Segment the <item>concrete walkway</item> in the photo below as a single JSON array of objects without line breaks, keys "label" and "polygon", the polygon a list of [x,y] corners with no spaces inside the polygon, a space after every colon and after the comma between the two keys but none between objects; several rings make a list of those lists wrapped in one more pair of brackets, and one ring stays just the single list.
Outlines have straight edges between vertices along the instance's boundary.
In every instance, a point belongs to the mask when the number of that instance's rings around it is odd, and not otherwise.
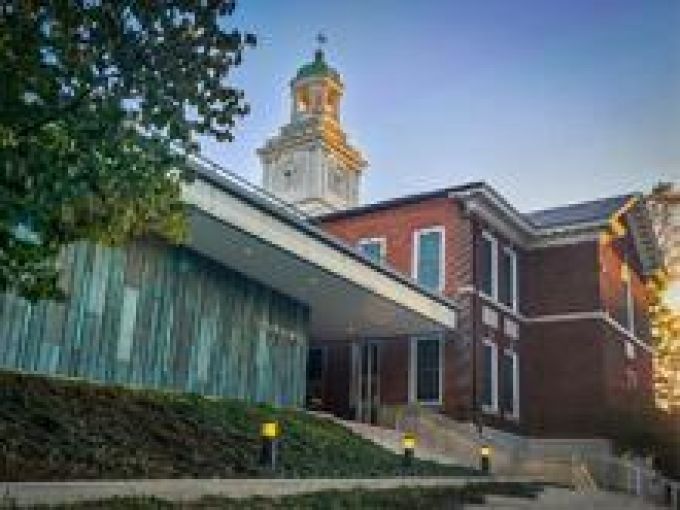
[{"label": "concrete walkway", "polygon": [[493,510],[620,510],[649,510],[667,508],[658,506],[627,495],[601,491],[595,491],[584,493],[561,488],[547,487],[536,500],[491,496],[486,496],[486,505],[466,505],[464,509]]},{"label": "concrete walkway", "polygon": [[[315,492],[324,490],[385,489],[400,487],[432,487],[443,486],[456,487],[471,483],[490,480],[484,477],[458,478],[445,477],[437,478],[406,477],[401,478],[349,479],[180,479],[112,481],[52,482],[32,482],[0,483],[0,509],[3,503],[13,503],[23,507],[41,504],[58,504],[100,500],[120,496],[152,496],[176,502],[196,500],[204,496],[220,496],[239,499],[254,496],[265,496],[270,497]],[[601,510],[641,510],[655,507],[636,499],[623,495],[599,491],[588,493],[579,493],[571,490],[547,487],[537,500],[491,496],[487,497],[487,505],[470,505],[468,508],[501,509],[531,509],[564,510],[576,508],[580,510],[596,509]],[[520,481],[515,478],[505,477],[493,477],[495,481]]]}]

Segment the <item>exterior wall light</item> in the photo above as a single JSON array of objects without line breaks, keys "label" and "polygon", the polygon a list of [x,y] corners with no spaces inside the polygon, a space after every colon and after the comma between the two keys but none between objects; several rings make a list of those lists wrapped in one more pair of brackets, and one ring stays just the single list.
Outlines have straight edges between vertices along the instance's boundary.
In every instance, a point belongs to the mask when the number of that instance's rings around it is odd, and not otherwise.
[{"label": "exterior wall light", "polygon": [[404,449],[404,455],[403,459],[404,467],[411,467],[413,462],[415,446],[416,446],[416,439],[415,434],[411,433],[405,433],[402,439],[402,445]]},{"label": "exterior wall light", "polygon": [[486,444],[481,446],[480,451],[480,466],[481,470],[484,474],[488,474],[490,471],[490,466],[491,448]]},{"label": "exterior wall light", "polygon": [[264,467],[268,467],[273,473],[276,469],[277,452],[278,442],[278,438],[280,434],[279,426],[276,421],[268,421],[263,423],[262,422],[260,433],[262,440],[262,447],[260,459],[260,465]]}]

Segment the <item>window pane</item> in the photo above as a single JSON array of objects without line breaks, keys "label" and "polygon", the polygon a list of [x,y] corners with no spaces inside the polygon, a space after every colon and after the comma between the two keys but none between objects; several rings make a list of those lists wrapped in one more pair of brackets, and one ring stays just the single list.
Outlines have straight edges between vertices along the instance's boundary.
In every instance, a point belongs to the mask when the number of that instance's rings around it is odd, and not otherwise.
[{"label": "window pane", "polygon": [[493,244],[489,239],[482,237],[481,245],[480,264],[480,283],[482,292],[483,292],[489,296],[493,295],[492,263],[493,251]]},{"label": "window pane", "polygon": [[417,400],[422,401],[439,401],[439,386],[440,342],[439,338],[432,339],[419,339],[417,342],[417,352],[416,356],[417,366]]},{"label": "window pane", "polygon": [[382,250],[382,244],[377,241],[373,241],[369,242],[362,242],[360,245],[360,250],[368,257],[373,260],[377,262],[381,261],[383,257]]},{"label": "window pane", "polygon": [[510,354],[506,353],[502,356],[501,367],[501,407],[504,412],[509,413],[513,413],[514,403],[514,375],[513,371],[514,367],[514,357]]},{"label": "window pane", "polygon": [[492,389],[492,346],[484,344],[482,348],[482,405],[491,406],[493,405]]},{"label": "window pane", "polygon": [[418,246],[418,259],[417,278],[418,282],[427,287],[432,289],[439,290],[440,284],[441,254],[441,232],[435,231],[420,234]]},{"label": "window pane", "polygon": [[501,258],[501,285],[499,291],[499,298],[502,303],[510,307],[513,307],[514,295],[514,287],[515,283],[514,281],[513,258],[512,254],[503,250]]},{"label": "window pane", "polygon": [[323,370],[323,353],[322,349],[318,348],[310,348],[308,352],[307,375],[308,380],[317,380],[321,379]]}]

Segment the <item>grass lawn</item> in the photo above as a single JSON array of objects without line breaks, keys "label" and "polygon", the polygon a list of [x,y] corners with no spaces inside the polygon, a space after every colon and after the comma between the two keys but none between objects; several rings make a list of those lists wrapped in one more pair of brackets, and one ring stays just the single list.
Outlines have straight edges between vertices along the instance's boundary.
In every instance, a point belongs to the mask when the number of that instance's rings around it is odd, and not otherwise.
[{"label": "grass lawn", "polygon": [[[248,404],[234,400],[210,399],[192,395],[97,385],[84,382],[5,372],[0,372],[0,481],[41,481],[48,480],[207,477],[252,477],[261,475],[258,460],[260,450],[259,427],[264,420],[275,419],[279,421],[283,434],[280,447],[280,477],[364,477],[397,475],[401,473],[401,457],[381,448],[328,420],[316,418],[300,411]],[[411,473],[418,475],[474,475],[476,471],[416,460]]]},{"label": "grass lawn", "polygon": [[422,509],[427,510],[464,508],[465,504],[484,504],[486,495],[499,495],[526,498],[536,498],[542,489],[538,485],[514,483],[472,483],[461,488],[425,488],[421,489],[409,488],[384,490],[326,491],[312,494],[271,498],[254,498],[239,500],[224,498],[210,497],[194,502],[173,503],[155,498],[119,498],[96,502],[50,507],[59,510],[112,509],[116,510],[195,509],[259,510],[276,509],[328,510],[333,509],[374,509],[407,510]]}]

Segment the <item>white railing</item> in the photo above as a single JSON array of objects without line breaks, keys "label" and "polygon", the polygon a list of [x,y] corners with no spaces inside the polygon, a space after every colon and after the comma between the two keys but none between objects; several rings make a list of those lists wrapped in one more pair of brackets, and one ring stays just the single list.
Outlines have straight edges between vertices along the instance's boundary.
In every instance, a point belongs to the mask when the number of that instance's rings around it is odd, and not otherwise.
[{"label": "white railing", "polygon": [[254,184],[243,177],[221,166],[215,162],[199,154],[194,154],[189,156],[189,161],[195,165],[199,170],[207,170],[209,174],[211,172],[216,176],[250,193],[259,199],[279,208],[297,219],[304,222],[311,222],[312,218],[295,205],[285,201],[261,187]]},{"label": "white railing", "polygon": [[574,457],[574,461],[577,466],[583,466],[588,472],[595,484],[600,488],[618,492],[623,492],[637,497],[647,502],[666,506],[675,510],[680,510],[680,482],[664,477],[654,470],[638,462],[610,456],[583,455]]},{"label": "white railing", "polygon": [[627,460],[613,455],[608,446],[604,448],[601,440],[543,440],[510,434],[485,427],[481,437],[469,423],[457,422],[441,414],[416,407],[396,411],[387,423],[398,430],[416,430],[425,445],[462,463],[473,467],[478,465],[479,448],[483,443],[492,447],[492,470],[494,474],[516,475],[543,481],[571,485],[577,490],[585,492],[600,489],[626,493],[644,501],[676,510],[680,510],[680,482],[669,479],[638,461]]}]

